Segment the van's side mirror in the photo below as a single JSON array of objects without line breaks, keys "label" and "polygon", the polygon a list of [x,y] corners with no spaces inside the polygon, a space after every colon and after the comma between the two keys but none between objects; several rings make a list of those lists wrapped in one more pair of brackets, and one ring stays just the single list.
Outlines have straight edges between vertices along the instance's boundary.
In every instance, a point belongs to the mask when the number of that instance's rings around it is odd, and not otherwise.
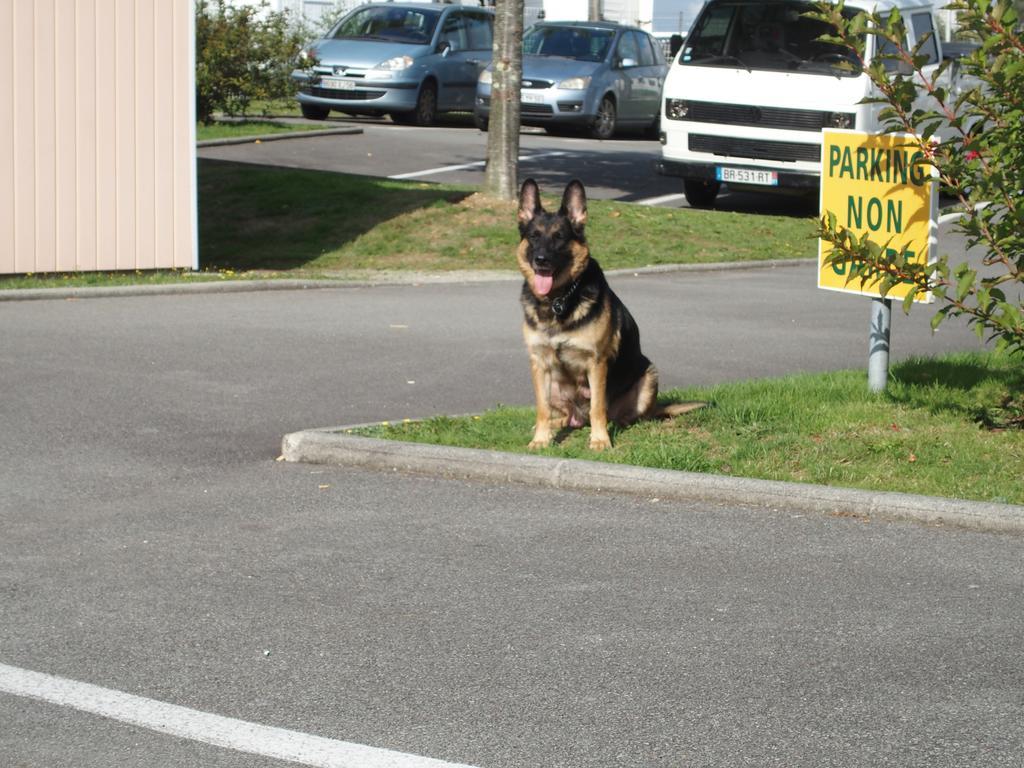
[{"label": "van's side mirror", "polygon": [[443,40],[438,43],[436,51],[438,53],[443,57],[446,57],[450,52],[452,47],[450,42],[447,40]]},{"label": "van's side mirror", "polygon": [[678,34],[673,34],[670,38],[670,44],[669,48],[670,54],[670,58],[674,58],[682,46],[684,41],[683,35]]}]

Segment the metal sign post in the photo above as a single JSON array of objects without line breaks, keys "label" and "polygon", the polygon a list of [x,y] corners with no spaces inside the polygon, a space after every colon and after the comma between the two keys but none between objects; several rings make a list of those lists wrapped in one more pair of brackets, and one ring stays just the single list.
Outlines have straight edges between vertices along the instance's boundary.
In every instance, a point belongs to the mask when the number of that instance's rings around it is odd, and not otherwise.
[{"label": "metal sign post", "polygon": [[869,339],[868,374],[868,387],[870,392],[876,393],[883,392],[887,385],[889,369],[890,338],[891,320],[891,299],[873,298],[871,302],[871,321]]}]

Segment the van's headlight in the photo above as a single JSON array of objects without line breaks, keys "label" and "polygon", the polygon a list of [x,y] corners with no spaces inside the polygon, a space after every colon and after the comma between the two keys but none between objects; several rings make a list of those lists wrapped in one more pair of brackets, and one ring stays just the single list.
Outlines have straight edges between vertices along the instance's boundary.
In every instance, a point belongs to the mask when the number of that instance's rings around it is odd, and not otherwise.
[{"label": "van's headlight", "polygon": [[492,85],[492,71],[488,69],[485,69],[480,72],[480,74],[478,78],[478,82],[483,85]]},{"label": "van's headlight", "polygon": [[683,99],[665,98],[665,114],[668,119],[673,120],[684,120],[688,119],[689,107],[688,103]]},{"label": "van's headlight", "polygon": [[855,121],[855,114],[842,112],[833,112],[828,114],[828,127],[840,129],[850,129],[854,127]]},{"label": "van's headlight", "polygon": [[389,59],[377,65],[374,69],[385,71],[400,71],[408,68],[412,66],[414,62],[413,58],[407,55],[403,55]]},{"label": "van's headlight", "polygon": [[590,77],[572,77],[564,80],[558,83],[557,87],[560,89],[569,90],[584,90],[589,86],[591,79]]}]

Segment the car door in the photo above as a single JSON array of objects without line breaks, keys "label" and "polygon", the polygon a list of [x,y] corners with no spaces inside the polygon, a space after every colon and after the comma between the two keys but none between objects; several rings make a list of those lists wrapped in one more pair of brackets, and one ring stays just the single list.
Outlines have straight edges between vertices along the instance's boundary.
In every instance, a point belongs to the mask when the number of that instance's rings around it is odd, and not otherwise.
[{"label": "car door", "polygon": [[[909,27],[912,47],[922,42],[920,54],[928,57],[927,63],[922,68],[923,78],[918,79],[919,86],[914,104],[915,109],[932,110],[937,109],[937,102],[928,94],[928,90],[924,87],[925,81],[930,82],[941,64],[936,40],[938,32],[935,28],[933,13],[929,8],[911,12]],[[953,68],[948,68],[937,81],[937,85],[947,89],[951,86],[950,74]],[[937,132],[942,140],[952,137],[952,130],[948,124],[940,127]]]},{"label": "car door", "polygon": [[438,102],[441,109],[472,109],[478,75],[482,67],[489,61],[492,30],[491,22],[493,17],[486,13],[456,9],[448,13],[443,19],[438,44],[440,50],[448,49],[441,53],[436,68],[439,84]]},{"label": "car door", "polygon": [[[923,44],[918,54],[928,57],[921,70],[923,76],[914,75],[915,82],[919,85],[913,104],[915,110],[934,111],[937,105],[924,86],[925,80],[930,81],[941,63],[939,58],[932,12],[928,9],[921,9],[904,14],[907,36],[903,43],[907,50],[912,50],[919,43]],[[887,40],[880,40],[880,54],[896,54],[896,48]],[[950,68],[938,79],[937,86],[949,88]],[[883,63],[888,71],[893,72],[901,68],[896,60],[887,60]],[[950,130],[945,126],[941,126],[937,132],[941,138],[946,138]]]},{"label": "car door", "polygon": [[475,98],[477,80],[480,74],[490,63],[493,50],[493,34],[494,14],[488,11],[471,9],[464,12],[466,16],[468,43],[467,63],[472,66],[472,81],[464,98],[468,107],[472,108]]},{"label": "car door", "polygon": [[642,113],[642,87],[643,69],[639,64],[639,51],[637,38],[632,31],[625,31],[619,37],[612,63],[618,77],[617,100],[618,120],[626,122],[637,121]]},{"label": "car door", "polygon": [[648,34],[641,32],[635,32],[639,56],[640,78],[640,90],[638,101],[640,118],[652,123],[660,112],[660,98],[666,70],[664,63],[664,58],[656,41]]}]

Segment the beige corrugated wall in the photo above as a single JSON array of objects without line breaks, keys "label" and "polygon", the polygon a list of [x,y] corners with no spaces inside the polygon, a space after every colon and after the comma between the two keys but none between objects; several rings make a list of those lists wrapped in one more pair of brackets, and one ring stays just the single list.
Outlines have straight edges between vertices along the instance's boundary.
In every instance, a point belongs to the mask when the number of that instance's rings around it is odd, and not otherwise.
[{"label": "beige corrugated wall", "polygon": [[192,0],[0,0],[0,274],[196,267],[196,241]]}]

